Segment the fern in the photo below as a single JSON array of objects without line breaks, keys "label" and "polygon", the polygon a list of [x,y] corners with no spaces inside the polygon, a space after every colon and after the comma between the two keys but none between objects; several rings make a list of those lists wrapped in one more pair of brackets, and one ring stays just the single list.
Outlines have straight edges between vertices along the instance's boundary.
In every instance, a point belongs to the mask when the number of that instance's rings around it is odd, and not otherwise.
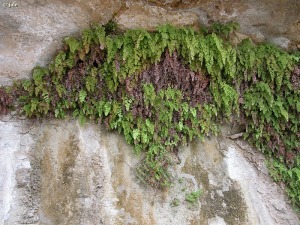
[{"label": "fern", "polygon": [[70,50],[71,53],[74,54],[76,53],[81,46],[80,47],[80,42],[73,37],[68,37],[65,39],[65,43],[69,46]]},{"label": "fern", "polygon": [[38,96],[41,91],[41,94],[46,94],[45,86],[44,77],[48,74],[48,70],[44,68],[39,67],[35,67],[33,70],[33,79],[35,87],[35,95]]},{"label": "fern", "polygon": [[97,77],[96,79],[97,73],[97,68],[93,67],[92,69],[91,67],[91,70],[89,74],[85,79],[85,85],[88,92],[92,92],[92,94],[95,90],[97,83]]},{"label": "fern", "polygon": [[85,102],[85,101],[87,94],[85,90],[81,90],[79,93],[79,102],[81,103]]},{"label": "fern", "polygon": [[285,181],[289,196],[296,205],[299,198],[299,156],[300,70],[299,62],[300,58],[297,54],[290,54],[268,44],[254,45],[249,39],[234,47],[228,40],[237,28],[236,24],[215,24],[201,33],[189,28],[176,28],[170,25],[159,26],[156,31],[150,32],[140,29],[132,30],[121,33],[112,22],[103,27],[96,26],[83,32],[80,40],[73,37],[66,38],[64,50],[59,51],[47,68],[37,67],[33,69],[33,79],[23,81],[11,87],[11,98],[9,98],[10,91],[0,89],[0,112],[5,114],[12,105],[12,99],[18,99],[17,105],[29,117],[39,117],[47,115],[63,118],[73,111],[73,116],[78,117],[81,125],[88,119],[103,123],[106,127],[123,133],[127,142],[133,145],[136,153],[145,152],[144,158],[137,170],[137,177],[154,187],[164,188],[170,184],[170,176],[166,170],[172,163],[171,159],[178,145],[183,145],[195,138],[202,138],[206,135],[217,134],[219,130],[217,124],[223,119],[230,121],[232,117],[246,127],[245,137],[263,152],[273,158],[274,176],[278,181]]},{"label": "fern", "polygon": [[85,52],[86,55],[90,50],[90,46],[94,39],[93,35],[94,35],[93,31],[89,29],[90,30],[87,30],[83,31],[82,36],[82,42],[83,48]]},{"label": "fern", "polygon": [[103,106],[103,111],[105,116],[108,116],[111,110],[112,106],[111,102],[105,102],[105,104]]},{"label": "fern", "polygon": [[150,105],[149,104],[153,105],[154,101],[156,97],[155,89],[154,89],[153,85],[149,84],[145,84],[143,87],[144,93],[144,101],[146,106]]},{"label": "fern", "polygon": [[229,38],[229,35],[240,28],[238,23],[234,22],[229,22],[225,24],[217,22],[216,22],[212,24],[210,33],[211,32],[218,34],[218,35],[223,37],[227,39]]},{"label": "fern", "polygon": [[105,28],[103,27],[95,26],[94,29],[95,35],[94,39],[97,44],[100,44],[101,48],[105,49],[103,48],[105,48],[106,36]]}]

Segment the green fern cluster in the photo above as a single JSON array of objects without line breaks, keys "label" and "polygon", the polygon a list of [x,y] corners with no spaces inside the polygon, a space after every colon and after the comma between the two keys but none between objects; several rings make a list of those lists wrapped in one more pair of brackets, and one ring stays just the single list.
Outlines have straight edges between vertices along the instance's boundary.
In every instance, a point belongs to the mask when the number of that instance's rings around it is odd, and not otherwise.
[{"label": "green fern cluster", "polygon": [[[106,27],[97,26],[83,32],[81,40],[70,37],[66,38],[64,49],[59,52],[47,68],[36,67],[33,71],[33,79],[19,82],[15,85],[20,88],[18,105],[28,117],[53,116],[57,118],[63,118],[71,113],[83,123],[87,118],[105,124],[107,128],[123,133],[127,142],[133,145],[136,153],[144,152],[145,156],[137,170],[137,176],[143,181],[155,187],[165,187],[171,183],[167,168],[173,163],[172,154],[176,153],[177,146],[212,133],[217,134],[218,129],[217,124],[222,120],[230,121],[233,115],[237,115],[238,121],[246,127],[246,137],[262,151],[275,159],[271,171],[276,180],[285,182],[289,195],[296,205],[300,203],[299,151],[300,91],[291,83],[291,72],[299,60],[299,56],[288,53],[268,44],[254,45],[249,39],[234,47],[225,39],[237,26],[233,24],[226,28],[219,24],[203,33],[197,32],[190,28],[178,28],[168,25],[158,27],[155,33],[140,29],[117,33],[115,27],[111,25]],[[146,82],[141,85],[142,97],[131,94],[141,72],[153,65],[158,65],[167,49],[171,55],[176,51],[180,58],[193,72],[205,74],[210,83],[208,87],[212,97],[211,101],[193,104],[186,98],[181,90],[170,86],[160,90],[156,89],[153,83]],[[155,79],[160,80],[159,74],[155,72]]]}]

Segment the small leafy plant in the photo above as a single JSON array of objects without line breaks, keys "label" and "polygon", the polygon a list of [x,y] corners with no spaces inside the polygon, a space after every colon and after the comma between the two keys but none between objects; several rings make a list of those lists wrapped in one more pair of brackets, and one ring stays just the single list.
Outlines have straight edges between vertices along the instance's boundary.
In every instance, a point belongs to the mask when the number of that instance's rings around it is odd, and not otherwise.
[{"label": "small leafy plant", "polygon": [[9,110],[12,106],[13,102],[13,98],[8,91],[4,89],[6,88],[0,87],[0,114],[7,114]]},{"label": "small leafy plant", "polygon": [[188,202],[193,204],[198,200],[202,193],[202,192],[199,188],[199,190],[192,192],[188,194],[186,194],[185,200],[188,201]]},{"label": "small leafy plant", "polygon": [[175,207],[179,206],[180,202],[179,199],[175,198],[171,201],[171,205],[170,203],[171,207]]}]

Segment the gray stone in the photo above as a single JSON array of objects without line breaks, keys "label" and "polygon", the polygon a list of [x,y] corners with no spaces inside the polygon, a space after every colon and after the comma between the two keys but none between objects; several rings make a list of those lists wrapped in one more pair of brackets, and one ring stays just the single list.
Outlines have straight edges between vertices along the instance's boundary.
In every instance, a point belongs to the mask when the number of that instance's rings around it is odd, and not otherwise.
[{"label": "gray stone", "polygon": [[[50,224],[102,224],[110,225],[119,224],[157,224],[161,225],[176,224],[239,224],[243,225],[258,224],[299,224],[299,219],[287,203],[282,189],[272,181],[264,171],[264,157],[253,149],[246,143],[240,140],[234,141],[225,136],[217,138],[211,137],[203,142],[195,141],[184,147],[180,148],[178,155],[180,159],[177,164],[169,170],[173,176],[173,185],[166,193],[140,184],[134,174],[134,168],[138,165],[140,158],[133,154],[133,148],[127,145],[123,136],[112,132],[104,131],[101,127],[91,124],[80,127],[77,121],[46,120],[41,123],[30,124],[31,128],[20,122],[4,122],[6,130],[20,135],[19,140],[29,146],[26,153],[30,162],[31,168],[20,169],[21,162],[25,159],[17,159],[21,145],[13,145],[15,138],[11,138],[7,133],[1,130],[0,146],[12,146],[6,158],[1,159],[1,165],[7,164],[7,168],[13,168],[9,176],[1,173],[2,187],[11,184],[7,192],[2,188],[1,197],[12,210],[2,210],[0,221],[6,225],[27,223]],[[199,189],[203,192],[201,196],[194,204],[185,201],[186,195]],[[31,129],[31,134],[19,134],[15,127],[17,123],[20,130],[24,126]],[[225,151],[219,148],[222,141]],[[226,134],[230,132],[224,128],[222,132]],[[35,142],[31,141],[33,135]]]},{"label": "gray stone", "polygon": [[65,36],[77,34],[84,29],[89,27],[91,23],[106,23],[121,7],[121,0],[109,1],[100,1],[94,0],[80,1],[82,0],[70,1],[66,0],[62,1],[53,0],[47,1],[32,1],[26,0],[18,1],[18,7],[7,8],[3,4],[2,0],[0,8],[0,85],[9,84],[16,79],[29,78],[32,68],[39,65],[42,66],[46,65],[55,53],[62,45],[62,41]]},{"label": "gray stone", "polygon": [[29,169],[21,168],[23,169],[19,169],[16,171],[16,175],[17,187],[19,188],[26,187],[24,186],[29,185],[30,177],[30,169]]},{"label": "gray stone", "polygon": [[[178,164],[171,168],[173,179],[173,185],[168,191],[164,192],[141,185],[134,175],[134,169],[141,159],[132,153],[132,147],[127,145],[123,137],[115,133],[105,131],[92,123],[80,128],[77,121],[68,121],[46,120],[41,122],[27,120],[23,117],[18,118],[13,114],[0,117],[0,224],[8,225],[27,224],[80,224],[84,225],[101,224],[111,225],[120,224],[193,224],[210,225],[221,224],[261,225],[277,224],[294,225],[299,223],[299,218],[286,201],[283,189],[270,179],[265,163],[265,158],[246,143],[238,139],[232,140],[226,137],[243,131],[233,132],[226,127],[220,137],[207,138],[204,143],[196,141],[180,149],[178,156]],[[232,38],[236,44],[249,36],[256,42],[268,40],[284,48],[300,48],[300,2],[296,0],[271,1],[267,0],[224,1],[214,0],[165,0],[161,1],[151,0],[104,1],[94,0],[40,0],[28,0],[16,1],[17,6],[7,7],[2,0],[0,7],[0,85],[9,84],[14,80],[30,77],[32,68],[37,65],[46,65],[61,46],[64,37],[70,35],[79,36],[80,32],[92,23],[105,23],[114,16],[119,25],[124,29],[141,27],[152,30],[155,26],[165,23],[169,23],[179,26],[204,24],[208,25],[215,21],[226,22],[232,20],[241,23],[241,31]],[[186,194],[201,189],[203,193],[199,200],[192,204],[185,201]]]}]

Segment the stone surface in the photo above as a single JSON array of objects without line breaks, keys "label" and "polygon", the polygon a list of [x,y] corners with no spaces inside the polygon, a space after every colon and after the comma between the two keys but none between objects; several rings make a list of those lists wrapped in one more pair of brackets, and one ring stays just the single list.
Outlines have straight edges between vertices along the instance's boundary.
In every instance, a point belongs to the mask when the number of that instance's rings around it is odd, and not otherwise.
[{"label": "stone surface", "polygon": [[85,1],[77,0],[73,1],[69,0],[60,1],[56,0],[44,0],[40,1],[30,0],[18,0],[14,1],[19,7],[5,7],[5,2],[11,2],[4,0],[0,0],[0,66],[1,70],[0,75],[0,84],[9,84],[15,79],[28,78],[33,67],[39,65],[44,66],[61,46],[63,38],[70,35],[76,35],[91,24],[96,23],[105,23],[112,18],[112,15],[120,10],[121,6],[121,0],[108,1],[103,1],[89,0]]},{"label": "stone surface", "polygon": [[[271,181],[266,172],[263,156],[254,150],[241,140],[232,141],[224,136],[207,138],[204,143],[200,141],[196,141],[187,146],[181,148],[178,155],[178,162],[170,171],[173,176],[173,185],[169,190],[164,192],[145,186],[136,178],[134,169],[138,164],[141,156],[134,155],[132,147],[127,145],[121,135],[103,130],[101,127],[91,124],[87,124],[83,127],[79,126],[78,122],[72,120],[22,121],[5,117],[0,124],[1,173],[0,180],[0,198],[2,202],[0,210],[0,223],[6,225],[29,224],[80,224],[84,225],[101,224],[111,225],[122,224],[151,224],[165,225],[182,224],[221,225],[225,224],[256,225],[282,224],[291,225],[299,224],[299,220],[285,200],[282,189]],[[201,197],[194,203],[190,203],[185,200],[187,194],[199,190],[203,191]]]},{"label": "stone surface", "polygon": [[198,18],[196,14],[192,12],[185,12],[169,11],[163,8],[155,6],[148,5],[138,1],[127,1],[126,9],[119,11],[119,14],[115,16],[116,21],[122,29],[127,29],[144,28],[148,30],[154,30],[157,26],[168,23],[173,25],[180,26],[198,24]]},{"label": "stone surface", "polygon": [[258,42],[266,40],[285,48],[289,47],[298,48],[300,41],[300,2],[296,0],[283,0],[275,2],[267,0],[222,1],[218,0],[166,0],[162,1],[150,0],[115,0],[111,1],[105,0],[72,0],[44,0],[40,1],[30,0],[17,0],[13,2],[19,7],[6,7],[9,1],[0,0],[0,85],[9,84],[15,79],[28,78],[33,67],[39,65],[43,66],[48,63],[51,58],[60,47],[64,37],[70,35],[77,35],[91,24],[98,23],[104,24],[114,16],[119,25],[124,29],[141,27],[151,29],[160,24],[169,23],[179,26],[201,24],[209,24],[215,21],[227,22],[232,20],[241,23],[241,32],[251,37]]},{"label": "stone surface", "polygon": [[162,7],[172,11],[188,11],[193,12],[198,15],[201,23],[207,24],[214,21],[219,21],[223,22],[230,21],[235,21],[240,23],[241,27],[241,32],[255,36],[264,36],[267,41],[275,37],[278,38],[285,38],[299,42],[300,42],[300,18],[299,14],[300,8],[300,2],[297,0],[284,0],[273,2],[275,1],[263,0],[245,0],[241,1],[237,0],[189,0],[147,0],[148,3]]},{"label": "stone surface", "polygon": [[[141,157],[133,155],[132,148],[126,144],[123,137],[114,133],[104,131],[101,127],[89,124],[81,128],[76,121],[56,121],[52,120],[34,121],[12,116],[0,117],[0,224],[8,225],[27,224],[80,224],[85,225],[104,224],[108,225],[127,224],[160,224],[241,225],[273,224],[292,225],[299,224],[299,219],[288,204],[280,187],[271,181],[264,163],[264,157],[245,143],[237,139],[231,140],[225,136],[207,138],[205,143],[196,141],[181,149],[178,155],[178,164],[170,171],[173,175],[173,185],[166,193],[143,186],[136,178],[134,170]],[[81,31],[94,23],[104,24],[113,17],[123,29],[143,27],[150,30],[159,24],[170,23],[178,26],[204,24],[209,24],[215,21],[227,22],[232,20],[240,23],[241,31],[236,36],[236,43],[249,36],[257,42],[269,41],[285,48],[300,48],[300,2],[296,0],[283,0],[279,1],[259,0],[228,1],[214,0],[111,0],[17,0],[13,2],[0,0],[0,85],[12,83],[14,79],[29,78],[33,66],[46,65],[61,45],[64,37],[70,35],[78,36]],[[202,197],[193,204],[187,203],[186,194],[202,189]],[[18,4],[8,7],[8,2]]]}]

